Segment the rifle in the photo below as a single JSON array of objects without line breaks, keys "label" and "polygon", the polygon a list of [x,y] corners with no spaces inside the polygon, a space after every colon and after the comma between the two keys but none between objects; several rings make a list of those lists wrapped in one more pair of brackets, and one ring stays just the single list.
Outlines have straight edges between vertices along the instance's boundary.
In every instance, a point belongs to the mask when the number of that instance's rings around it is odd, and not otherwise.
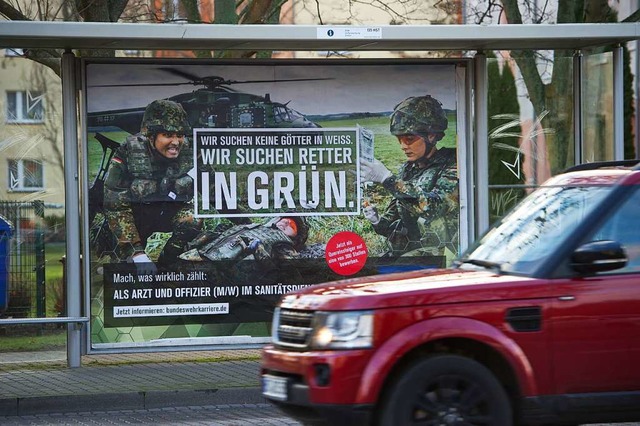
[{"label": "rifle", "polygon": [[90,228],[89,235],[91,245],[97,254],[101,255],[114,251],[116,244],[116,240],[108,225],[106,218],[103,215],[100,221],[95,221],[96,215],[104,212],[104,182],[111,160],[120,144],[99,133],[95,133],[95,138],[101,144],[102,150],[102,156],[99,169],[88,191],[89,209],[89,224]]},{"label": "rifle", "polygon": [[110,162],[120,144],[117,142],[99,133],[95,133],[95,139],[101,144],[102,150],[102,156],[99,169],[88,191],[89,207],[89,223],[92,223],[97,213],[103,212],[104,184],[104,180],[109,167]]}]

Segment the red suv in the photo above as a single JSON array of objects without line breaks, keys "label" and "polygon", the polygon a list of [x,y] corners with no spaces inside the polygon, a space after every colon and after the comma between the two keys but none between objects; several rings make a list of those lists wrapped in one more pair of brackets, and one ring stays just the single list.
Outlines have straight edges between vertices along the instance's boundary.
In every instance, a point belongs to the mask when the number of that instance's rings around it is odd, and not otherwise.
[{"label": "red suv", "polygon": [[578,168],[550,179],[490,230],[449,269],[415,271],[325,283],[283,297],[274,315],[273,343],[264,348],[261,368],[263,395],[287,413],[307,424],[319,419],[333,425],[531,425],[632,421],[640,418],[640,171],[618,163]]}]

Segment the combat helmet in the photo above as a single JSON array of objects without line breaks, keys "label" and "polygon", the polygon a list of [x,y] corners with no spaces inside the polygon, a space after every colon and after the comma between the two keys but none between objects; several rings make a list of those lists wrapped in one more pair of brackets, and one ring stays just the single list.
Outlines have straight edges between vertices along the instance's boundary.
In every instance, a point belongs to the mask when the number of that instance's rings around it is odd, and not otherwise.
[{"label": "combat helmet", "polygon": [[188,135],[190,127],[185,110],[180,104],[169,100],[155,100],[146,107],[141,124],[141,131],[145,136],[149,137],[153,134],[161,132],[168,132]]},{"label": "combat helmet", "polygon": [[429,95],[417,97],[410,97],[402,101],[395,107],[390,120],[390,131],[393,135],[414,134],[421,136],[431,133],[438,135],[437,140],[442,138],[448,125],[448,120],[440,102]]},{"label": "combat helmet", "polygon": [[294,248],[299,251],[304,248],[306,242],[308,238],[309,230],[309,225],[305,217],[300,216],[288,217],[294,220],[297,226],[297,234],[294,238]]},{"label": "combat helmet", "polygon": [[278,216],[268,221],[265,225],[268,226],[272,226],[282,218],[287,218],[292,220],[296,223],[297,232],[296,236],[292,238],[294,248],[299,251],[303,249],[308,238],[309,232],[309,226],[308,222],[305,217],[299,216],[293,216],[281,215],[283,216]]}]

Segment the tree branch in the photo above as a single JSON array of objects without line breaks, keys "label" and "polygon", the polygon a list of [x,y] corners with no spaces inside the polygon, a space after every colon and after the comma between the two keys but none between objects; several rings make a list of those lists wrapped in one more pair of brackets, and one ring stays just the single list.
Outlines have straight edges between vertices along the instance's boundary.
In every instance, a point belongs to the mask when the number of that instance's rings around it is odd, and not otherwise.
[{"label": "tree branch", "polygon": [[62,54],[62,50],[53,50],[40,49],[36,50],[25,50],[25,57],[48,67],[53,71],[56,75],[61,76],[61,67],[60,62]]},{"label": "tree branch", "polygon": [[5,17],[10,20],[21,21],[28,21],[32,19],[30,19],[17,9],[15,8],[6,1],[2,0],[0,3],[0,15],[6,16]]},{"label": "tree branch", "polygon": [[505,13],[507,20],[509,24],[523,24],[522,17],[519,9],[518,0],[503,0],[503,9]]},{"label": "tree branch", "polygon": [[109,20],[112,22],[117,22],[124,11],[129,1],[130,0],[111,0],[108,2]]}]

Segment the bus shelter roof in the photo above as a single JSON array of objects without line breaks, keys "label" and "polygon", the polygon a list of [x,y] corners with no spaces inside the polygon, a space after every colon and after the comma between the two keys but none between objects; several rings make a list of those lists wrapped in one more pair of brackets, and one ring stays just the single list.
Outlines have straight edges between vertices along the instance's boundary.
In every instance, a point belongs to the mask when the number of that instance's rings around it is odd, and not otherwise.
[{"label": "bus shelter roof", "polygon": [[389,25],[375,26],[243,25],[98,23],[23,21],[2,21],[0,25],[0,47],[33,49],[42,48],[81,49],[198,50],[253,50],[306,51],[321,50],[382,51],[405,50],[425,51],[436,50],[499,50],[586,49],[601,46],[612,45],[640,39],[640,23],[583,24],[461,25]]}]

